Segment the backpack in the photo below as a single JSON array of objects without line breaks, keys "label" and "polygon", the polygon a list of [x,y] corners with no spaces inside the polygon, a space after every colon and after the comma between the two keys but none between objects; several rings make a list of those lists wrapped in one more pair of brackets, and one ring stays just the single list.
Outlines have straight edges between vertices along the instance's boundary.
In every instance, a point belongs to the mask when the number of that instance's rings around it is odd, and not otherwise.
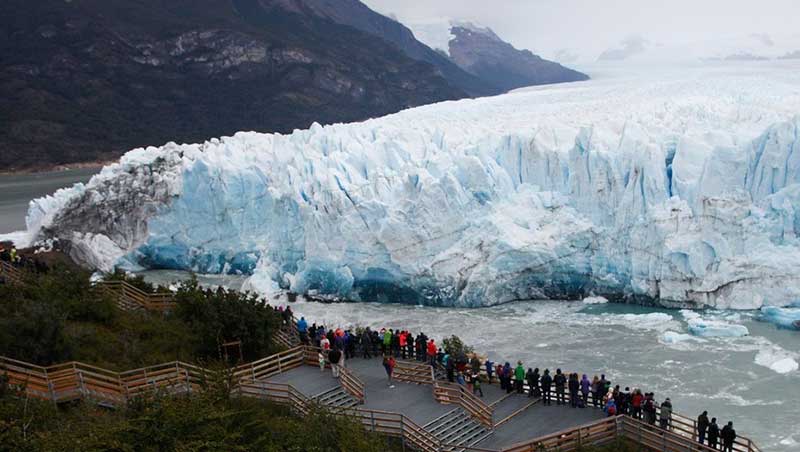
[{"label": "backpack", "polygon": [[613,405],[612,405],[608,407],[608,415],[611,416],[616,415],[616,407]]}]

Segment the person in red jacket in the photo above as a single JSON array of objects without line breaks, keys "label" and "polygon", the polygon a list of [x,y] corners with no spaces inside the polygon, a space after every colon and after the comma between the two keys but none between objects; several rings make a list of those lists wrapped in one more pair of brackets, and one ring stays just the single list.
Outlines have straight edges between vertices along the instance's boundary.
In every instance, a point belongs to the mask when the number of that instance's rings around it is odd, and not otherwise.
[{"label": "person in red jacket", "polygon": [[383,365],[387,374],[388,380],[388,384],[389,388],[394,388],[392,380],[393,371],[396,365],[396,361],[394,357],[390,355],[384,355],[383,360]]},{"label": "person in red jacket", "polygon": [[429,362],[430,366],[435,366],[436,360],[437,348],[435,344],[433,339],[430,339],[427,345],[427,355]]},{"label": "person in red jacket", "polygon": [[406,331],[402,331],[399,336],[399,344],[402,356],[403,359],[407,359],[407,340],[408,334]]},{"label": "person in red jacket", "polygon": [[639,389],[635,389],[633,396],[631,398],[631,415],[637,419],[641,419],[642,415],[642,406],[644,399],[644,397]]}]

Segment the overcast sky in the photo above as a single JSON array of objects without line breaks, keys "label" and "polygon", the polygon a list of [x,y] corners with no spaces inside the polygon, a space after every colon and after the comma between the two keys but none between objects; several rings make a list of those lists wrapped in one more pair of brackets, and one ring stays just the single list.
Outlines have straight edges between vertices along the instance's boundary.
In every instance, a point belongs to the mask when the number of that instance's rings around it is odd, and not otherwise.
[{"label": "overcast sky", "polygon": [[403,22],[430,22],[450,19],[472,21],[491,28],[502,38],[521,48],[527,48],[543,54],[550,54],[565,48],[597,53],[632,35],[640,35],[654,42],[669,44],[722,39],[729,36],[746,36],[753,33],[766,33],[774,37],[798,36],[798,19],[800,15],[800,0],[363,0],[367,5],[384,14],[393,13]]}]

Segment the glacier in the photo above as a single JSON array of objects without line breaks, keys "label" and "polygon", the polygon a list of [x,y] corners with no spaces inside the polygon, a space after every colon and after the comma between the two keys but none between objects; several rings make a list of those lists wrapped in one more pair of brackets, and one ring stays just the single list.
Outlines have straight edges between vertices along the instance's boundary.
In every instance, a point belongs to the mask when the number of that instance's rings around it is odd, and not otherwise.
[{"label": "glacier", "polygon": [[788,306],[800,298],[800,67],[789,61],[782,64],[728,65],[599,78],[589,82],[524,89],[500,96],[433,104],[358,123],[311,127],[285,135],[245,132],[197,144],[170,144],[133,150],[89,181],[30,202],[25,239],[30,243],[58,242],[82,264],[99,270],[156,268],[251,275],[247,286],[264,293],[286,290],[357,301],[399,302],[446,306],[482,306],[529,299],[581,299],[592,296],[673,307],[755,309],[764,306]]}]

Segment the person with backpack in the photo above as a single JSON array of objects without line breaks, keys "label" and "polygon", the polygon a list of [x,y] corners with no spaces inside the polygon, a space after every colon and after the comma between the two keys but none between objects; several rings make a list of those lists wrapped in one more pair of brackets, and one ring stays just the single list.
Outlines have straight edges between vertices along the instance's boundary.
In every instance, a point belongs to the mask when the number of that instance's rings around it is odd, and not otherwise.
[{"label": "person with backpack", "polygon": [[557,405],[566,405],[566,400],[565,389],[567,380],[565,375],[561,371],[561,369],[557,369],[556,374],[553,381],[555,385]]},{"label": "person with backpack", "polygon": [[733,422],[728,422],[728,424],[723,427],[720,434],[722,440],[723,446],[723,452],[733,452],[733,445],[737,436],[736,432],[733,428]]},{"label": "person with backpack", "polygon": [[609,397],[607,401],[603,410],[607,415],[608,417],[612,417],[617,415],[617,409],[616,404],[613,398],[614,397]]},{"label": "person with backpack", "polygon": [[387,374],[388,382],[388,388],[394,388],[392,377],[394,368],[395,368],[396,362],[394,357],[390,355],[384,355],[383,360],[383,365],[385,370]]},{"label": "person with backpack", "polygon": [[487,358],[487,359],[484,365],[485,365],[486,375],[487,373],[488,384],[491,384],[492,382],[493,373],[494,369],[494,363]]},{"label": "person with backpack", "polygon": [[708,442],[708,446],[714,449],[717,449],[718,441],[720,434],[720,430],[717,424],[717,418],[712,418],[707,430]]},{"label": "person with backpack", "polygon": [[328,354],[328,361],[330,362],[332,370],[332,374],[334,378],[339,378],[340,370],[340,365],[342,361],[342,352],[337,348],[333,348]]},{"label": "person with backpack", "polygon": [[583,404],[583,408],[588,406],[588,396],[591,389],[591,383],[588,378],[586,374],[583,374],[580,383],[580,388],[581,396]]},{"label": "person with backpack", "polygon": [[703,444],[705,443],[706,434],[709,426],[709,422],[708,415],[707,411],[703,411],[697,420],[696,425],[697,431],[698,443]]},{"label": "person with backpack", "polygon": [[505,384],[506,394],[510,394],[514,389],[512,382],[513,373],[514,371],[509,362],[506,362],[503,367],[503,372],[505,379]]},{"label": "person with backpack", "polygon": [[551,391],[551,387],[553,380],[549,373],[549,369],[545,369],[544,373],[540,381],[541,383],[542,401],[543,404],[548,406],[552,404]]},{"label": "person with backpack", "polygon": [[534,397],[535,388],[537,384],[538,378],[538,374],[534,374],[533,369],[529,368],[525,376],[525,378],[529,388],[528,397]]},{"label": "person with backpack", "polygon": [[666,398],[664,402],[660,406],[660,411],[659,415],[660,427],[666,430],[671,429],[672,411],[672,406],[670,398]]}]

